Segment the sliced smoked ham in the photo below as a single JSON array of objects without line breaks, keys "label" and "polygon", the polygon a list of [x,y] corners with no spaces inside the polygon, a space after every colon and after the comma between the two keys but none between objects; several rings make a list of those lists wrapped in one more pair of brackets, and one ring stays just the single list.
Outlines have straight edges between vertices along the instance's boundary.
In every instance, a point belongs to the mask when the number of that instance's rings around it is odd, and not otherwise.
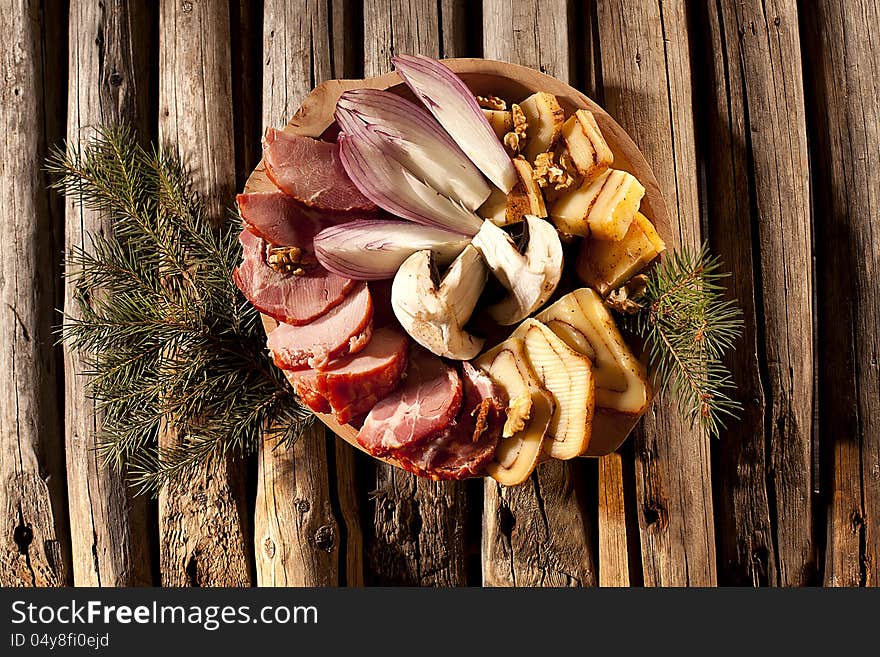
[{"label": "sliced smoked ham", "polygon": [[506,416],[507,399],[505,394],[488,376],[472,367],[468,362],[462,362],[463,398],[458,416],[448,427],[423,444],[396,450],[393,455],[404,468],[415,474],[438,480],[460,479],[483,474],[484,468],[493,458],[500,440]]},{"label": "sliced smoked ham", "polygon": [[316,389],[328,402],[339,422],[343,424],[362,417],[398,386],[407,368],[409,340],[405,333],[388,327],[376,330],[366,347],[358,353],[332,361],[322,370],[316,372]]},{"label": "sliced smoked ham", "polygon": [[302,402],[313,411],[317,413],[330,413],[332,410],[329,403],[320,393],[317,389],[317,375],[316,371],[308,369],[289,373],[288,376],[291,380],[295,392]]},{"label": "sliced smoked ham", "polygon": [[373,306],[370,293],[365,283],[360,283],[341,303],[308,324],[298,326],[282,323],[270,333],[267,344],[275,363],[283,369],[294,370],[308,367],[319,370],[325,368],[331,359],[356,353],[364,348],[369,341],[372,333]]},{"label": "sliced smoked ham", "polygon": [[298,326],[311,322],[342,302],[346,295],[355,286],[355,281],[331,273],[316,264],[309,267],[304,273],[298,274],[278,272],[267,264],[265,243],[245,229],[239,238],[243,248],[243,262],[233,273],[234,282],[255,308],[281,322]]},{"label": "sliced smoked ham", "polygon": [[458,374],[438,357],[423,349],[414,347],[411,352],[403,386],[377,403],[366,418],[357,438],[359,443],[370,453],[376,456],[386,456],[402,448],[420,445],[448,427],[458,413],[462,397],[462,385]]},{"label": "sliced smoked ham", "polygon": [[241,216],[247,229],[254,234],[272,245],[293,246],[312,251],[314,237],[323,229],[345,222],[374,219],[380,215],[374,212],[342,213],[317,210],[307,206],[281,191],[238,194],[237,201]]},{"label": "sliced smoked ham", "polygon": [[237,195],[237,203],[243,220],[248,230],[272,245],[293,246],[312,251],[314,236],[323,229],[349,219],[342,215],[325,213],[309,208],[290,196],[280,191],[248,193]]},{"label": "sliced smoked ham", "polygon": [[337,144],[268,128],[264,137],[263,156],[268,176],[280,190],[311,207],[331,211],[374,211],[378,208],[359,191],[344,170],[339,157],[339,148]]}]

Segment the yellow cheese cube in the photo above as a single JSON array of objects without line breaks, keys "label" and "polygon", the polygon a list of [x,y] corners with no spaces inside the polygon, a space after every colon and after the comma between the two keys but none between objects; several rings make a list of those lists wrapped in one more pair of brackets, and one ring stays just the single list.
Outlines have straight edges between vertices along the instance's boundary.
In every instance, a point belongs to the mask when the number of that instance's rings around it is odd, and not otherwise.
[{"label": "yellow cheese cube", "polygon": [[538,154],[552,149],[561,137],[564,120],[564,112],[554,95],[544,92],[538,92],[527,98],[519,104],[527,122],[525,147],[522,153],[529,162],[533,163]]},{"label": "yellow cheese cube", "polygon": [[621,286],[648,266],[666,247],[650,220],[638,211],[624,239],[620,241],[610,241],[587,238],[582,243],[576,266],[577,274],[581,280],[604,296]]},{"label": "yellow cheese cube", "polygon": [[638,209],[645,190],[635,177],[626,172],[617,170],[608,170],[597,178],[561,195],[552,205],[550,215],[557,227],[561,232],[585,237],[590,234],[595,239],[616,241],[624,238]]},{"label": "yellow cheese cube", "polygon": [[579,110],[568,119],[563,126],[562,135],[575,166],[587,182],[591,181],[608,169],[613,162],[613,154],[601,132],[593,114],[587,110]]}]

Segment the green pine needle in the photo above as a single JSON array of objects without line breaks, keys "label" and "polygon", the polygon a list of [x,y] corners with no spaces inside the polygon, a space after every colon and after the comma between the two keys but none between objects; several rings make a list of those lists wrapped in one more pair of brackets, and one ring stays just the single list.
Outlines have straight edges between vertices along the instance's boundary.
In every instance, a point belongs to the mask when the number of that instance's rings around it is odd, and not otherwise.
[{"label": "green pine needle", "polygon": [[739,336],[743,325],[741,309],[732,301],[724,299],[724,287],[720,282],[730,274],[719,272],[720,260],[708,254],[708,249],[705,245],[695,254],[687,249],[671,253],[648,274],[644,297],[638,301],[645,309],[629,319],[629,327],[647,342],[651,368],[655,374],[658,391],[669,390],[675,399],[680,413],[694,424],[700,424],[710,435],[717,436],[725,426],[725,419],[735,418],[743,406],[731,396],[736,386],[722,359],[723,355],[732,348]]},{"label": "green pine needle", "polygon": [[[103,417],[98,450],[108,464],[125,473],[137,489],[155,494],[166,483],[182,480],[227,454],[251,454],[268,434],[290,441],[312,421],[312,413],[301,407],[287,382],[265,353],[265,337],[259,317],[232,283],[232,272],[241,257],[237,218],[208,217],[185,168],[171,150],[144,150],[130,129],[119,127],[101,129],[85,147],[65,147],[54,150],[47,167],[56,177],[55,187],[85,207],[109,216],[112,234],[89,234],[87,248],[74,250],[66,264],[66,275],[73,279],[80,317],[66,317],[61,332],[62,340],[83,354],[90,370],[89,391]],[[170,430],[180,437],[172,448],[159,448],[159,435]]]}]

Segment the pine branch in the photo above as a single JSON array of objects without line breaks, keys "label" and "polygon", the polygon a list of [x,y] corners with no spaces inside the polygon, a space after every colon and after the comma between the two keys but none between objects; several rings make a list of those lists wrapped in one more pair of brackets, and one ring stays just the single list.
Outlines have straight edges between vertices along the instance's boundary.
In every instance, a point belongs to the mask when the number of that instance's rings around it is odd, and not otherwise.
[{"label": "pine branch", "polygon": [[[187,170],[171,151],[144,150],[128,128],[103,128],[87,146],[55,149],[47,167],[56,177],[55,187],[85,207],[107,215],[113,227],[111,235],[89,235],[87,248],[75,250],[66,262],[66,273],[73,281],[79,316],[65,318],[61,339],[83,354],[90,372],[89,391],[104,419],[98,450],[108,464],[125,473],[138,490],[152,492],[226,455],[251,453],[268,434],[292,441],[314,417],[300,405],[280,371],[271,363],[264,349],[265,338],[259,318],[232,283],[232,272],[241,256],[236,216],[209,219],[199,196],[193,192]],[[172,448],[159,449],[159,434],[173,431],[179,438]]]},{"label": "pine branch", "polygon": [[717,436],[725,424],[725,418],[734,418],[743,406],[731,396],[736,384],[722,361],[723,355],[732,348],[742,329],[742,311],[733,301],[725,300],[722,282],[728,275],[719,271],[720,261],[715,257],[711,257],[705,244],[697,253],[684,250],[670,254],[647,275],[647,286],[638,302],[643,310],[629,319],[629,328],[646,341],[652,370],[655,374],[659,392],[669,390],[676,400],[680,413],[693,423],[702,426],[710,435]]}]

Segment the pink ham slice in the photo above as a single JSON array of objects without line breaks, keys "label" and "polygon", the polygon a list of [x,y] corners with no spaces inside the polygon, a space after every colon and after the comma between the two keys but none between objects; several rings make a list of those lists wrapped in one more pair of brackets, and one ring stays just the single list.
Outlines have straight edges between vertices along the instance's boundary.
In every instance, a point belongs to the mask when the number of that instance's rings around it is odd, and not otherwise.
[{"label": "pink ham slice", "polygon": [[374,219],[379,215],[373,212],[351,213],[335,213],[309,208],[292,197],[280,191],[238,194],[237,201],[242,218],[248,230],[272,245],[295,246],[312,251],[314,236],[325,228],[349,221]]},{"label": "pink ham slice", "polygon": [[272,245],[292,246],[312,250],[314,236],[323,229],[349,219],[339,215],[333,215],[319,212],[300,203],[292,197],[280,191],[238,194],[237,201],[242,218],[249,231]]},{"label": "pink ham slice", "polygon": [[370,453],[376,456],[386,456],[405,447],[413,447],[424,443],[449,426],[459,411],[462,397],[462,385],[458,374],[438,357],[420,348],[413,347],[404,383],[399,389],[377,403],[366,418],[357,438],[359,443]]},{"label": "pink ham slice", "polygon": [[288,374],[293,386],[295,392],[302,402],[312,410],[317,413],[330,413],[332,410],[328,401],[320,393],[317,389],[317,373],[313,370],[300,370],[302,371],[292,372]]},{"label": "pink ham slice", "polygon": [[316,389],[328,402],[339,422],[345,424],[357,418],[361,418],[397,387],[407,367],[409,338],[400,331],[390,328],[383,328],[375,331],[370,341],[364,349],[358,353],[330,362],[326,368],[316,372]]},{"label": "pink ham slice", "polygon": [[356,353],[364,348],[369,341],[372,333],[373,304],[366,284],[361,283],[338,305],[308,324],[297,326],[283,323],[270,333],[267,345],[276,364],[283,369],[292,370],[310,367],[319,370],[325,368],[332,358]]},{"label": "pink ham slice", "polygon": [[378,208],[359,191],[343,169],[339,156],[339,146],[335,143],[322,141],[269,128],[264,138],[263,156],[268,176],[280,190],[313,208],[331,211],[373,211]]},{"label": "pink ham slice", "polygon": [[483,474],[485,467],[494,457],[503,429],[507,402],[505,393],[494,384],[489,377],[474,368],[468,362],[462,362],[463,392],[464,396],[458,416],[449,426],[425,444],[409,447],[395,451],[394,456],[403,467],[414,474],[437,480],[450,480],[461,479]]},{"label": "pink ham slice", "polygon": [[313,265],[303,274],[286,274],[275,271],[266,263],[265,243],[248,231],[243,231],[240,238],[243,249],[243,262],[233,273],[234,282],[255,308],[281,322],[298,326],[311,322],[342,302],[354,285],[354,281],[329,272],[318,265]]}]

